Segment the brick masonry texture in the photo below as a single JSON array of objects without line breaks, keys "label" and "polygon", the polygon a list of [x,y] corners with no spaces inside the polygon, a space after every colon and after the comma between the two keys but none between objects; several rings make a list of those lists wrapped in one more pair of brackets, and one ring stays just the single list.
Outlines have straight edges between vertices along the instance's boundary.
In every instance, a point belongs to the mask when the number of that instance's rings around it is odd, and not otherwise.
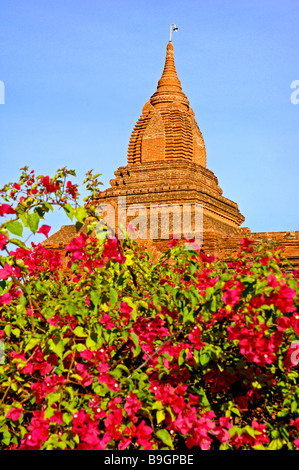
[{"label": "brick masonry texture", "polygon": [[[117,218],[117,209],[119,198],[126,198],[126,208],[135,204],[142,205],[148,221],[152,205],[164,204],[169,206],[175,204],[181,208],[188,203],[192,209],[193,219],[196,204],[203,207],[203,244],[202,248],[205,252],[228,261],[237,252],[240,239],[246,237],[255,239],[257,243],[264,243],[270,246],[280,246],[285,249],[285,254],[296,267],[299,263],[299,231],[281,232],[253,233],[248,228],[240,227],[245,219],[240,212],[236,203],[223,196],[217,178],[206,166],[206,150],[202,134],[196,122],[194,113],[178,79],[174,60],[173,45],[170,40],[167,47],[164,69],[156,91],[143,107],[141,115],[132,132],[128,147],[127,165],[119,168],[115,172],[115,178],[110,181],[110,187],[104,191],[94,203],[98,205],[109,204],[116,208],[116,227],[119,222]],[[153,233],[147,224],[147,240],[141,240],[141,245],[150,250],[156,258],[166,249],[168,241],[161,236],[161,218],[158,217],[158,230]],[[43,244],[59,250],[63,249],[76,232],[75,226],[64,226]],[[130,216],[127,212],[127,223],[137,215],[132,210]],[[173,223],[170,219],[170,228],[173,229]],[[170,239],[173,233],[170,229]]]}]

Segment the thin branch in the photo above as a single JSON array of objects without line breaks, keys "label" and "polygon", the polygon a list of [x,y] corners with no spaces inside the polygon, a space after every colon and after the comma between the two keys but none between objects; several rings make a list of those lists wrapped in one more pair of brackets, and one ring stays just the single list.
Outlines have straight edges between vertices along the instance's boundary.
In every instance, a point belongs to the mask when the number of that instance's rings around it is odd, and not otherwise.
[{"label": "thin branch", "polygon": [[32,299],[30,294],[28,294],[29,304],[30,302],[31,316],[31,320],[32,332],[35,333],[34,320],[34,315],[33,317],[34,312],[34,308],[32,302],[33,299]]},{"label": "thin branch", "polygon": [[178,332],[173,333],[168,339],[164,341],[160,347],[153,353],[139,366],[127,377],[128,379],[131,378],[134,373],[144,367],[153,357],[157,355],[168,342],[177,336],[182,332],[180,331],[176,331]]}]

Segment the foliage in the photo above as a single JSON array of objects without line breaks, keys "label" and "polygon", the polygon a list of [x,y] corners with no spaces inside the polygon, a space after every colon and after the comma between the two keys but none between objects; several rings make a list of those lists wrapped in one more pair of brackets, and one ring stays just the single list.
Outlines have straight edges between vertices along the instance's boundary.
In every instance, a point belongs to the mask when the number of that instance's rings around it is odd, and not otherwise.
[{"label": "foliage", "polygon": [[[85,181],[90,197],[84,207],[78,205],[78,188],[67,179],[76,173],[63,168],[52,178],[35,175],[24,167],[19,183],[7,184],[1,191],[0,215],[3,221],[0,227],[0,335],[5,347],[5,356],[0,367],[0,449],[17,449],[176,449],[295,449],[299,447],[299,400],[297,354],[299,327],[298,297],[299,293],[298,271],[291,271],[280,251],[255,246],[253,241],[243,238],[237,258],[229,263],[222,262],[192,248],[186,250],[172,241],[167,251],[154,264],[149,253],[143,250],[127,236],[122,241],[115,238],[98,239],[94,233],[98,220],[93,202],[98,190],[97,176],[89,172]],[[63,207],[68,216],[81,227],[86,226],[67,246],[68,266],[63,265],[63,254],[39,244],[27,247],[21,239],[24,227],[48,236],[49,228],[46,224],[38,228],[41,220],[55,206]]]}]

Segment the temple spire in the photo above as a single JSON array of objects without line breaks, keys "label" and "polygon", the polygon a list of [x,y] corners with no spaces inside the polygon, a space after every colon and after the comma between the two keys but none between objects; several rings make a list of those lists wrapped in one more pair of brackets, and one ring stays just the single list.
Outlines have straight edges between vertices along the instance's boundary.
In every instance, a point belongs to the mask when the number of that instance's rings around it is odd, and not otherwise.
[{"label": "temple spire", "polygon": [[159,107],[164,105],[164,103],[175,102],[173,101],[179,102],[189,107],[189,102],[186,96],[182,91],[181,83],[177,75],[174,59],[173,46],[171,39],[167,45],[165,64],[163,72],[158,84],[156,92],[151,96],[150,102],[153,106],[157,106]]}]

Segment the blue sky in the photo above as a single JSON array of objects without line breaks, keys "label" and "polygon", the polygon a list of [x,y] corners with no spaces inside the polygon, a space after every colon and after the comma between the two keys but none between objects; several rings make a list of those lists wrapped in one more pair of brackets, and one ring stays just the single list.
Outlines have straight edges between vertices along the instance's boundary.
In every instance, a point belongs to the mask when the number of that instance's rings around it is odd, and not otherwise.
[{"label": "blue sky", "polygon": [[[53,174],[62,166],[77,170],[79,185],[90,168],[101,174],[105,188],[117,168],[126,165],[127,147],[131,133],[145,103],[155,91],[163,69],[170,24],[175,23],[179,29],[173,38],[176,67],[183,89],[189,100],[204,138],[207,152],[207,167],[215,173],[225,196],[237,202],[245,220],[244,225],[255,231],[299,230],[298,190],[299,122],[299,104],[291,103],[291,83],[299,78],[298,55],[299,33],[299,0],[149,0],[50,0],[0,0],[0,80],[5,84],[5,104],[0,104],[0,185],[18,179],[20,168],[27,164],[39,174]],[[45,221],[53,225],[51,233],[70,220],[62,215]]]}]

